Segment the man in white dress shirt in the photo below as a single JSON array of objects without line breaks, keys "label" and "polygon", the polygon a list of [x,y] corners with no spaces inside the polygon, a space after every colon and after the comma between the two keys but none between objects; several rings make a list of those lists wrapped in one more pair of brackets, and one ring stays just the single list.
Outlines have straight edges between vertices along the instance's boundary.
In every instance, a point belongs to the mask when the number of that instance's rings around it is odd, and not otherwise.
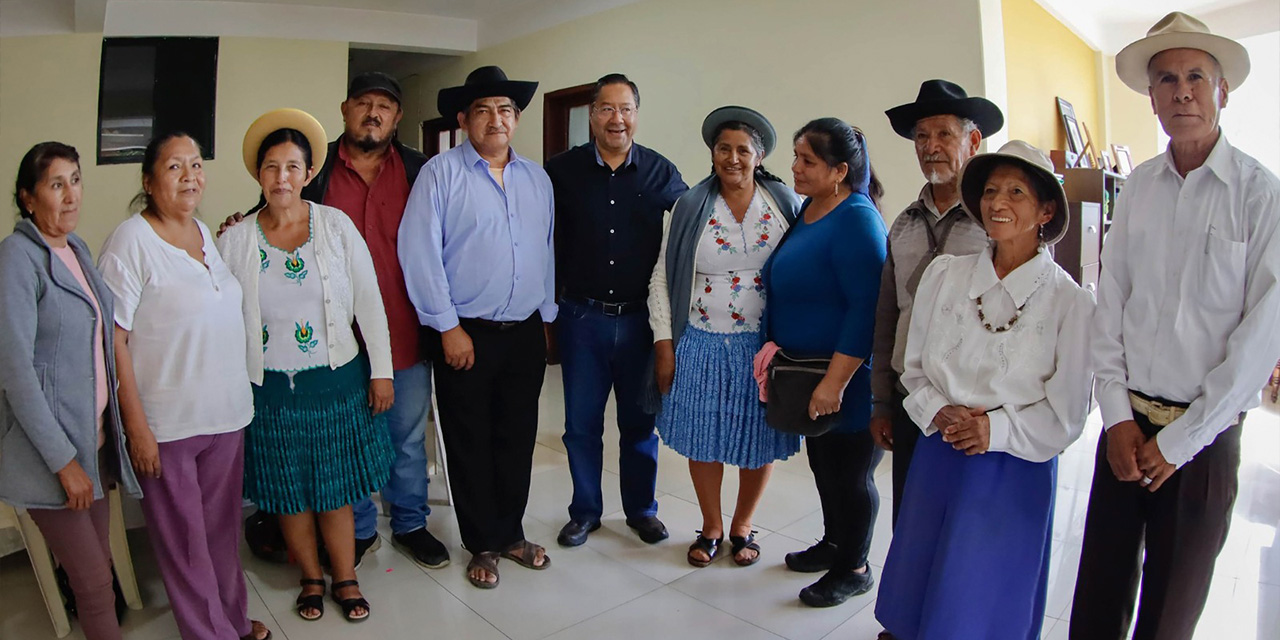
[{"label": "man in white dress shirt", "polygon": [[1103,266],[1092,343],[1097,395],[1106,431],[1099,444],[1070,626],[1072,639],[1107,640],[1127,637],[1141,575],[1141,595],[1133,639],[1191,639],[1208,593],[1216,559],[1225,541],[1238,483],[1243,412],[1259,405],[1261,389],[1280,352],[1280,179],[1228,143],[1219,126],[1219,114],[1249,71],[1248,53],[1236,42],[1211,34],[1201,21],[1175,11],[1116,56],[1117,74],[1132,89],[1149,94],[1154,110],[1171,141],[1165,153],[1136,167],[1124,187],[1102,257]]}]

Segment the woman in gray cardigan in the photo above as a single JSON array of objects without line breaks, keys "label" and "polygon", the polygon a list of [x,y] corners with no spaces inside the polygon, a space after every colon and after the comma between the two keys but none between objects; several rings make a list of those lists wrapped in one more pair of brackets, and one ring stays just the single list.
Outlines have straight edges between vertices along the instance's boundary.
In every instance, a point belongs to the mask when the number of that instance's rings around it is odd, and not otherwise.
[{"label": "woman in gray cardigan", "polygon": [[116,482],[131,496],[142,496],[132,468],[116,400],[116,377],[113,343],[111,339],[112,297],[95,268],[88,247],[73,232],[78,222],[81,191],[79,156],[74,148],[54,141],[35,145],[21,160],[14,196],[22,216],[13,234],[0,242],[0,400],[0,500],[27,511],[67,573],[78,604],[78,616],[87,640],[116,640],[122,637],[115,613],[109,540],[107,490]]}]

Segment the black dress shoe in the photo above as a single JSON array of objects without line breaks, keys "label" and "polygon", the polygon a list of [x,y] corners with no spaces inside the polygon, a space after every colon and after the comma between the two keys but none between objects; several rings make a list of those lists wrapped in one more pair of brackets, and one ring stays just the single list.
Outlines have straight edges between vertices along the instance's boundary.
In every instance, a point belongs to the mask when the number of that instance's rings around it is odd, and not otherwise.
[{"label": "black dress shoe", "polygon": [[784,560],[787,566],[793,571],[805,573],[814,573],[828,571],[833,566],[837,551],[837,546],[823,539],[805,550],[786,554]]},{"label": "black dress shoe", "polygon": [[668,538],[669,534],[664,524],[655,516],[644,516],[635,518],[628,518],[626,522],[629,527],[636,531],[641,540],[649,544],[654,544],[659,542]]},{"label": "black dress shoe", "polygon": [[376,551],[381,548],[381,540],[379,535],[375,533],[373,536],[364,539],[358,538],[355,539],[355,562],[354,567],[358,569],[362,563],[363,557],[366,553]]},{"label": "black dress shoe", "polygon": [[566,547],[572,547],[579,546],[585,543],[590,533],[599,529],[601,525],[598,521],[589,523],[571,520],[562,528],[557,538],[559,545]]},{"label": "black dress shoe", "polygon": [[449,554],[445,546],[424,527],[404,534],[394,534],[392,539],[393,545],[407,552],[417,565],[432,569],[438,569],[447,566],[450,562]]},{"label": "black dress shoe", "polygon": [[871,589],[875,581],[869,564],[864,573],[830,571],[813,584],[801,590],[799,596],[803,603],[812,607],[830,607],[838,605],[855,596],[865,594]]}]

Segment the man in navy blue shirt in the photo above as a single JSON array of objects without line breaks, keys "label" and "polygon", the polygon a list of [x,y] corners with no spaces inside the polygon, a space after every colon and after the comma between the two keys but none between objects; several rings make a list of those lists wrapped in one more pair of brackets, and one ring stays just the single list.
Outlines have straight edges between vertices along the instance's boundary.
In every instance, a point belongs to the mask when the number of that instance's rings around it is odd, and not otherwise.
[{"label": "man in navy blue shirt", "polygon": [[597,80],[590,109],[591,141],[552,158],[545,166],[554,187],[557,289],[561,311],[558,326],[564,388],[566,424],[564,436],[574,487],[568,522],[557,537],[562,546],[580,546],[599,525],[604,510],[601,485],[605,407],[611,388],[615,395],[620,446],[621,495],[627,524],[650,545],[669,537],[658,517],[655,496],[658,439],[654,432],[654,417],[641,409],[644,380],[653,345],[646,304],[648,283],[661,246],[663,215],[688,188],[675,166],[657,152],[633,143],[639,108],[639,89],[623,74],[609,74]]}]

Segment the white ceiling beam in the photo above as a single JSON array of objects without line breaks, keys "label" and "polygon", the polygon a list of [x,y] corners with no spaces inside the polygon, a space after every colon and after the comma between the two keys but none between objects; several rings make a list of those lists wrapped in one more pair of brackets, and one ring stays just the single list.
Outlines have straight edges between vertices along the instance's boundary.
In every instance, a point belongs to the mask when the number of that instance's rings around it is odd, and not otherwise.
[{"label": "white ceiling beam", "polygon": [[206,0],[175,2],[161,0],[110,0],[107,5],[104,34],[110,37],[133,36],[235,36],[338,41],[368,43],[440,54],[455,55],[473,52],[477,49],[477,24],[474,20],[415,14],[356,9],[270,3],[229,2]]}]

